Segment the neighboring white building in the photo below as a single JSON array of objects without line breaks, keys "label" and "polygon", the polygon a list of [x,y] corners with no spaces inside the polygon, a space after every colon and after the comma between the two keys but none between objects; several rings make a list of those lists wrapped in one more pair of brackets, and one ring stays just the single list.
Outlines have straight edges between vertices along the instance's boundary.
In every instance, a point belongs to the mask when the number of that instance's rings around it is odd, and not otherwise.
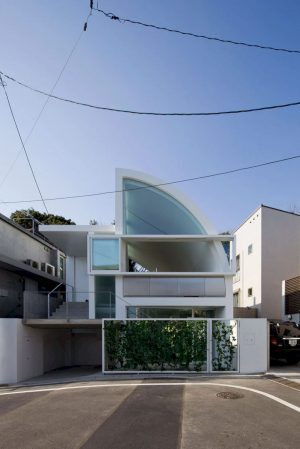
[{"label": "neighboring white building", "polygon": [[139,317],[164,318],[162,317],[222,317],[229,318],[233,316],[232,299],[232,281],[234,270],[230,265],[223,247],[224,242],[234,242],[233,236],[217,234],[209,222],[195,205],[172,187],[148,175],[129,170],[117,170],[116,185],[116,210],[115,225],[110,226],[42,225],[39,230],[67,253],[67,283],[73,300],[80,301],[89,300],[89,319]]},{"label": "neighboring white building", "polygon": [[257,308],[258,317],[273,319],[280,319],[285,318],[285,305],[282,299],[282,281],[299,276],[300,270],[300,215],[266,206],[261,204],[251,215],[235,232],[236,242],[236,275],[233,281],[234,307],[242,307]]}]

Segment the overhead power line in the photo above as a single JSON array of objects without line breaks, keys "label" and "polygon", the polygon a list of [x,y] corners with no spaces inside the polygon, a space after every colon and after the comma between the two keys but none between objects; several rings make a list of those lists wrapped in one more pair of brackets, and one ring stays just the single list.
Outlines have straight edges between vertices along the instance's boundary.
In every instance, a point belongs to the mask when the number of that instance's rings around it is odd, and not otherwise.
[{"label": "overhead power line", "polygon": [[144,27],[155,29],[160,31],[164,31],[190,37],[203,39],[228,44],[255,48],[265,50],[269,50],[273,51],[300,54],[300,50],[294,49],[280,48],[272,46],[250,43],[241,41],[237,41],[226,39],[221,38],[213,36],[203,35],[190,32],[186,32],[181,30],[165,27],[160,26],[139,21],[120,17],[112,13],[106,12],[101,9],[93,7],[93,11],[94,10],[115,21],[123,23],[127,23]]},{"label": "overhead power line", "polygon": [[268,110],[281,109],[300,105],[300,101],[286,103],[252,108],[246,108],[220,111],[204,112],[158,112],[140,111],[128,109],[124,109],[95,105],[74,100],[54,95],[33,87],[16,79],[9,75],[1,71],[0,74],[7,79],[32,91],[51,98],[79,106],[106,111],[136,115],[155,116],[184,116],[188,117],[195,116],[207,116],[230,115],[245,113],[264,111]]},{"label": "overhead power line", "polygon": [[[52,201],[74,199],[107,195],[139,190],[151,190],[152,188],[182,183],[211,178],[222,176],[254,169],[261,167],[277,164],[293,160],[300,158],[300,154],[276,160],[268,161],[263,163],[242,167],[229,170],[201,176],[186,178],[178,180],[160,183],[149,186],[133,187],[135,188],[116,190],[106,191],[97,193],[93,193],[76,195],[65,196],[48,198],[44,199],[47,201]],[[29,200],[5,201],[0,202],[3,204],[7,204],[28,203],[39,202],[42,200],[36,199],[27,199]]]},{"label": "overhead power line", "polygon": [[[91,12],[90,12],[86,19],[84,27],[81,31],[65,61],[52,87],[49,94],[46,99],[32,126],[24,141],[25,145],[30,138],[40,119],[50,99],[53,92],[60,80],[78,45],[80,41],[82,36],[86,30],[88,22]],[[23,150],[20,150],[17,154],[15,158],[10,166],[7,171],[5,175],[0,183],[0,188],[2,187],[9,175],[13,169],[19,157]]]},{"label": "overhead power line", "polygon": [[19,138],[27,160],[33,177],[35,183],[37,188],[42,202],[47,213],[49,213],[38,183],[32,166],[21,135],[20,132],[10,101],[7,92],[5,85],[2,78],[1,73],[0,75],[0,81],[5,93],[6,98],[9,106],[10,112],[12,116]]}]

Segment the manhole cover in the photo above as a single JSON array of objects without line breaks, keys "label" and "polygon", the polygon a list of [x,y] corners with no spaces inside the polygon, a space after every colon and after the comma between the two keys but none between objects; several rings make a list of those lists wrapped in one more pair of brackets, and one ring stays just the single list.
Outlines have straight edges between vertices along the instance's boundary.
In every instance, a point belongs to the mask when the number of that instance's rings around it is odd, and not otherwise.
[{"label": "manhole cover", "polygon": [[218,392],[216,396],[223,399],[239,399],[245,397],[241,394],[229,392],[220,392],[219,394]]}]

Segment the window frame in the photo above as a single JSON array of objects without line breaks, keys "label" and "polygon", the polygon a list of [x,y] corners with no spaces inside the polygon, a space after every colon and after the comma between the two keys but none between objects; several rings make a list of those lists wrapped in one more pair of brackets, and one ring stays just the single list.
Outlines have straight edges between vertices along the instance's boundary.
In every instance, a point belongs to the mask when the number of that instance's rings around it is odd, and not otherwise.
[{"label": "window frame", "polygon": [[[105,275],[111,275],[115,276],[117,274],[121,272],[121,240],[120,238],[115,236],[116,235],[103,235],[91,234],[93,235],[88,235],[88,255],[87,253],[88,259],[88,273],[92,275],[96,275],[100,274]],[[116,270],[103,270],[93,269],[93,261],[92,259],[93,255],[93,251],[92,247],[93,243],[93,240],[117,240],[118,242],[118,248],[119,268]]]}]

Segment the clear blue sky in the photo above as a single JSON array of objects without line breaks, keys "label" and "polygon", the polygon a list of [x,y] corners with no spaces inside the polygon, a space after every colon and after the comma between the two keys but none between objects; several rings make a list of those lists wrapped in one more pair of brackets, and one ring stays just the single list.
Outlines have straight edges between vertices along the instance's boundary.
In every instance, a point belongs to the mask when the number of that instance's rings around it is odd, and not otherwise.
[{"label": "clear blue sky", "polygon": [[[115,166],[145,171],[166,181],[206,174],[280,158],[300,153],[300,107],[235,116],[178,118],[140,117],[89,110],[51,100],[26,146],[44,197],[89,193],[114,189]],[[184,37],[114,22],[94,12],[79,45],[54,93],[89,103],[143,110],[172,111],[208,111],[274,104],[300,100],[300,55],[251,49]],[[138,0],[104,0],[99,2],[102,8],[121,16],[198,33],[276,46],[300,49],[300,3],[293,0],[272,0],[244,2],[237,0],[163,0],[142,1]],[[31,0],[0,1],[1,70],[33,86],[49,91],[80,32],[89,10],[89,0]],[[212,221],[218,231],[231,230],[238,225],[261,203],[285,209],[295,204],[300,209],[300,160],[279,165],[208,180],[181,184],[177,187],[191,197]],[[87,224],[92,217],[105,224],[114,220],[114,196],[88,199],[48,202],[49,211],[73,219],[79,224]],[[7,88],[22,135],[26,137],[44,102],[44,98],[7,81]],[[23,153],[0,189],[1,201],[39,198]],[[1,152],[0,157],[0,184],[21,147],[1,88],[0,93]],[[0,206],[0,211],[7,216],[17,208],[34,207],[43,211],[42,203]]]}]

